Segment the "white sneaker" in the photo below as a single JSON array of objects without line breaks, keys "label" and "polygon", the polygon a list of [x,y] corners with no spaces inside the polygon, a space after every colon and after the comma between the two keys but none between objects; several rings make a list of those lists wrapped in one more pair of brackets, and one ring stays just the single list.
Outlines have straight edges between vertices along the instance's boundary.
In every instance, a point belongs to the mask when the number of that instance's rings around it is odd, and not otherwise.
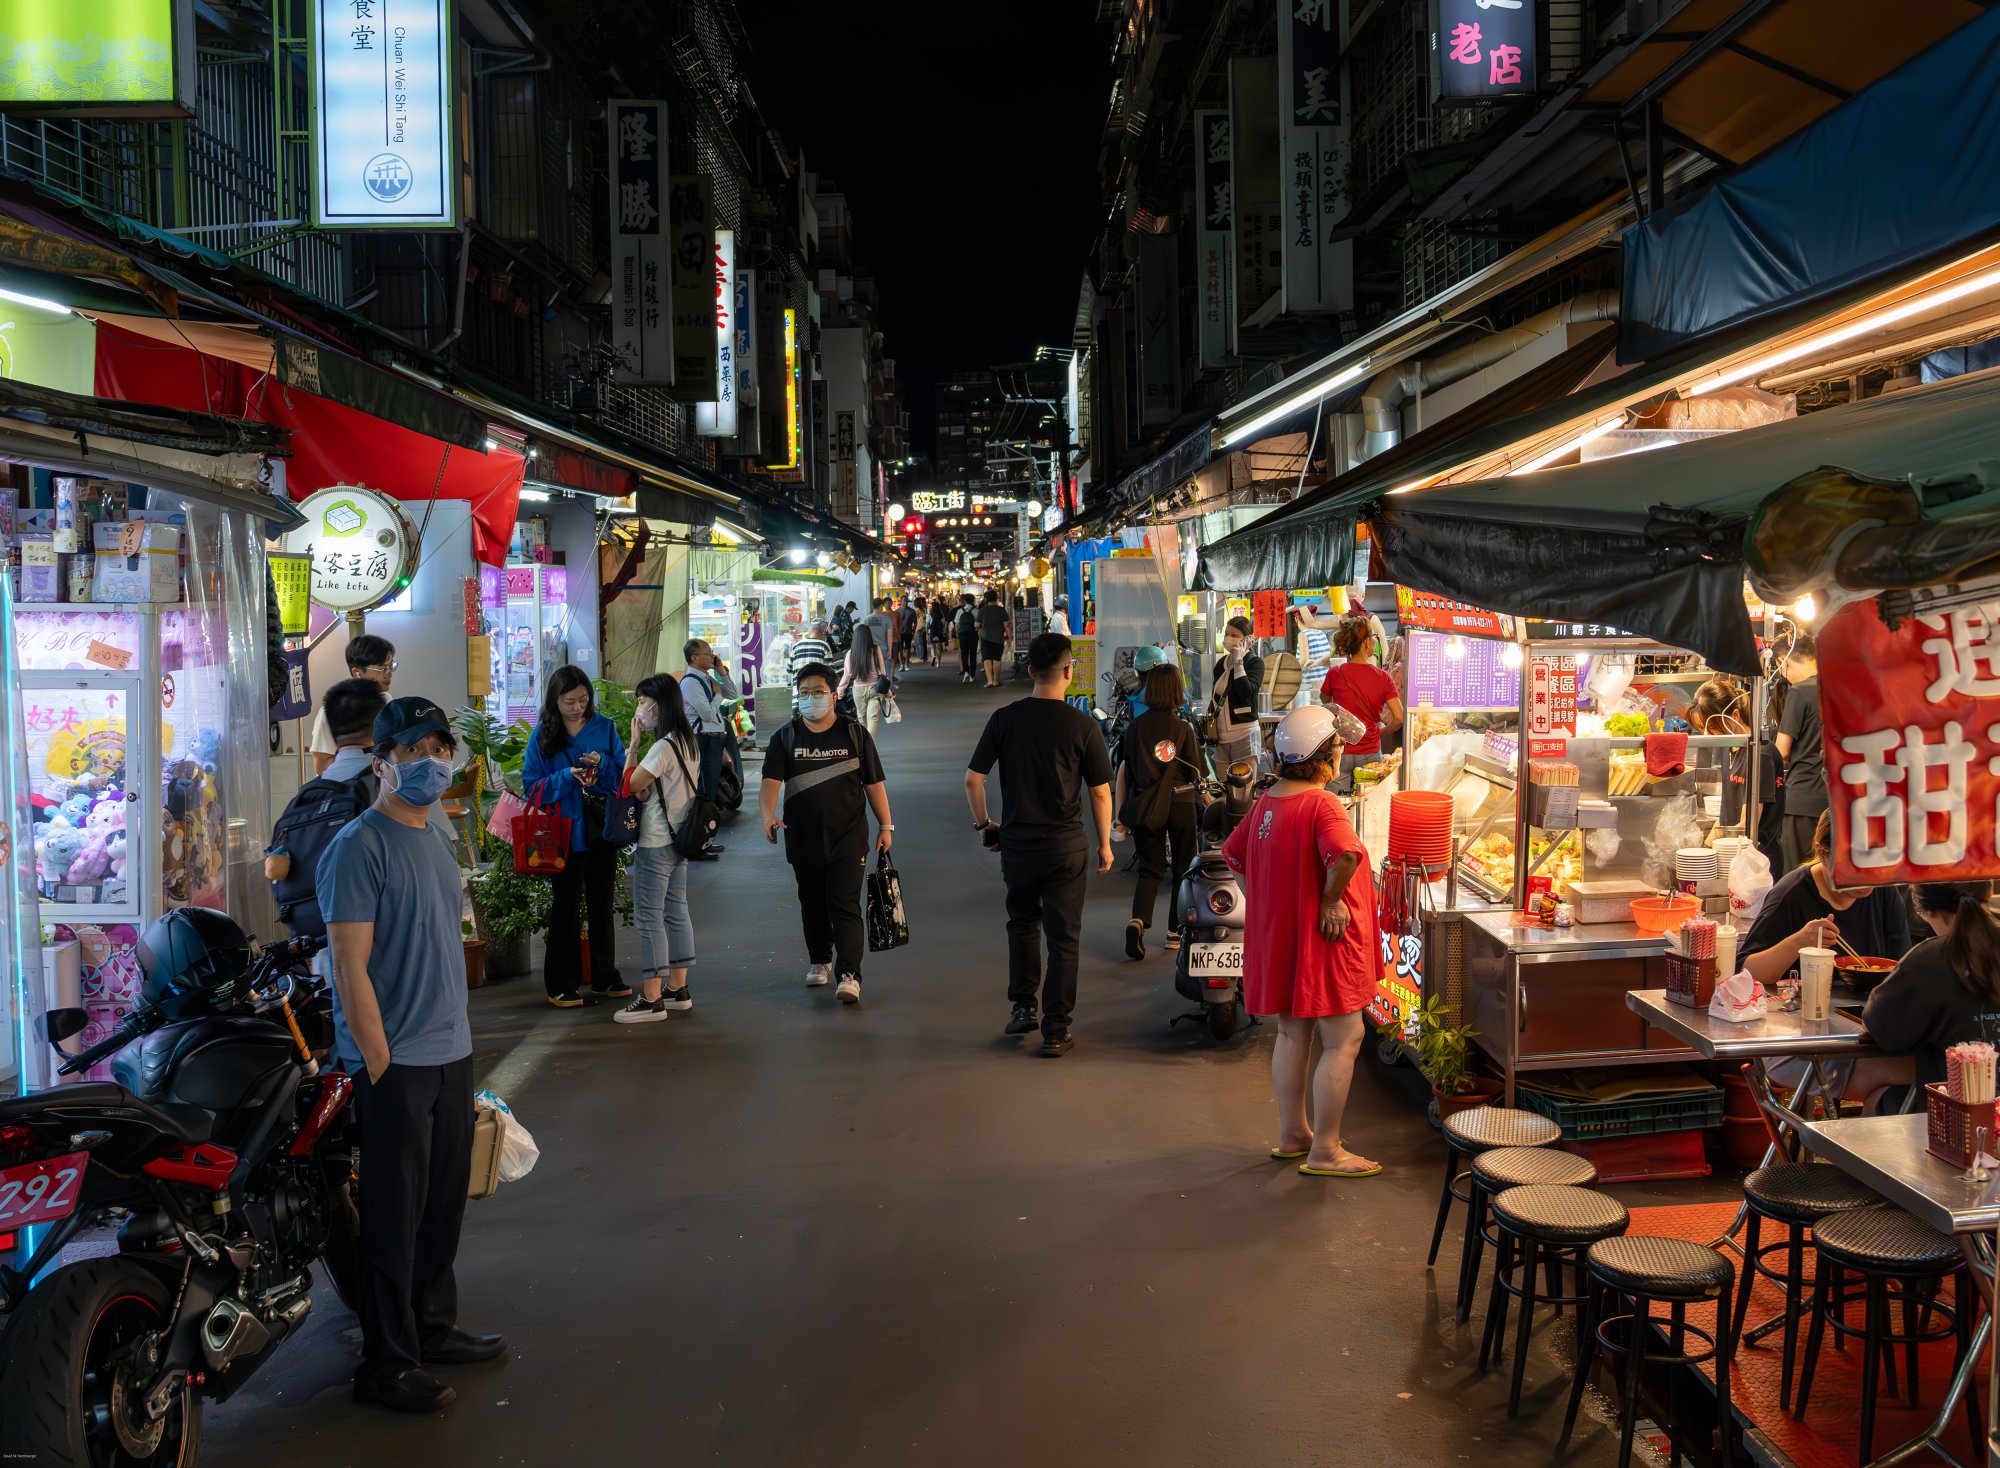
[{"label": "white sneaker", "polygon": [[805,980],[807,987],[824,987],[832,980],[832,963],[817,963],[810,966]]},{"label": "white sneaker", "polygon": [[861,993],[861,985],[858,976],[851,974],[842,974],[835,992],[837,997],[843,1004],[851,1005],[860,1003]]}]

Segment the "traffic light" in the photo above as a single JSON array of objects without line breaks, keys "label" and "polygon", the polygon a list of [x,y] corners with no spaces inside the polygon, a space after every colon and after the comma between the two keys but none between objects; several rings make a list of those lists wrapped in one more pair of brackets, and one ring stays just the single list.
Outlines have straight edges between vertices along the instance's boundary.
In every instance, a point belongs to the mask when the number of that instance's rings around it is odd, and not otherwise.
[{"label": "traffic light", "polygon": [[902,534],[909,537],[920,536],[924,530],[924,519],[920,516],[913,515],[905,518],[902,523],[901,530]]}]

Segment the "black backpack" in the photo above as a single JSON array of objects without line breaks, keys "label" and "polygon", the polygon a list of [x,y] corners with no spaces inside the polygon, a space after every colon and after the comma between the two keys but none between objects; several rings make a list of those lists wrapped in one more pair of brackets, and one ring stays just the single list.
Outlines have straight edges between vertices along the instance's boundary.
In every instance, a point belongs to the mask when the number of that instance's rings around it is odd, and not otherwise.
[{"label": "black backpack", "polygon": [[[266,850],[266,867],[279,915],[297,937],[324,937],[327,931],[316,893],[316,875],[320,858],[334,836],[373,804],[378,786],[372,772],[344,782],[317,777],[303,785],[279,817],[270,846]],[[283,875],[269,876],[280,867]]]},{"label": "black backpack", "polygon": [[1154,755],[1149,744],[1142,747],[1141,758],[1154,766],[1156,773],[1153,782],[1146,789],[1128,797],[1127,823],[1136,830],[1148,833],[1165,832],[1170,826],[1176,790],[1181,782],[1176,762],[1161,763]]}]

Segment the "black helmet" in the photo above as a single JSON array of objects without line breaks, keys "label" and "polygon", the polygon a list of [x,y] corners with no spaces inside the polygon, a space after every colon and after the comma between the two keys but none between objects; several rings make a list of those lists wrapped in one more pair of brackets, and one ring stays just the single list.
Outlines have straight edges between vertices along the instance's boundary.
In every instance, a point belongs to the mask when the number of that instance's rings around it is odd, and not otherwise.
[{"label": "black helmet", "polygon": [[243,930],[225,913],[209,908],[187,907],[170,911],[147,927],[138,942],[138,959],[145,976],[143,999],[170,1020],[197,1017],[228,1001],[247,972],[251,945]]}]

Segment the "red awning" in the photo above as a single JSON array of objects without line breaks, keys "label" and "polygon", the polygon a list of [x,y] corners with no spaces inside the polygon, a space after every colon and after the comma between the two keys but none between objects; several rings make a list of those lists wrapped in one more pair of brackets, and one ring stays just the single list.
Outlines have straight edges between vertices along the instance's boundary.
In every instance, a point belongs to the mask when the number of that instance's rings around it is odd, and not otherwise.
[{"label": "red awning", "polygon": [[292,456],[285,475],[288,493],[296,500],[331,485],[352,484],[378,489],[402,501],[463,500],[472,503],[475,555],[484,565],[504,565],[515,525],[525,465],[524,456],[505,444],[487,453],[450,445],[320,396],[280,384],[270,372],[98,322],[94,389],[98,396],[128,402],[200,410],[282,426],[292,431]]}]

